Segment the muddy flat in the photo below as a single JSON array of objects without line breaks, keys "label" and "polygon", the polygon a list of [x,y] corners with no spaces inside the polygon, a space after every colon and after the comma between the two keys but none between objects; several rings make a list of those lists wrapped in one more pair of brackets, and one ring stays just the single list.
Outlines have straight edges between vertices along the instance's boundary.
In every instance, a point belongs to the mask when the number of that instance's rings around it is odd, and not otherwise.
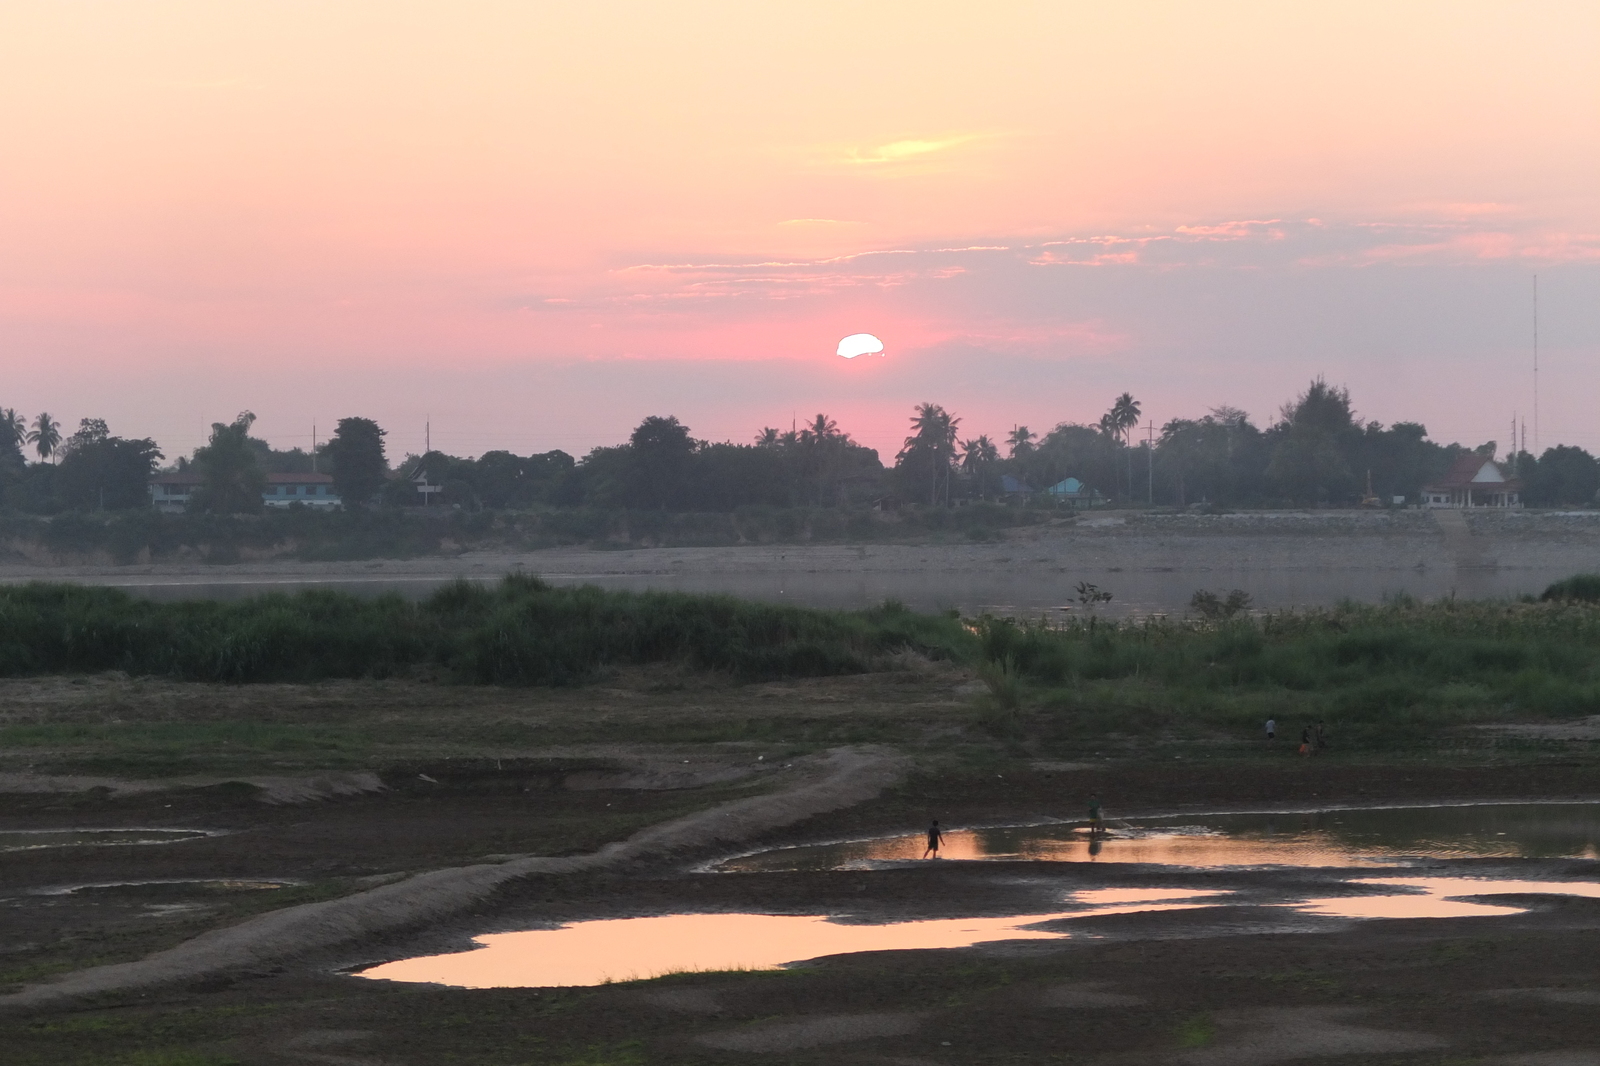
[{"label": "muddy flat", "polygon": [[[1600,758],[1586,733],[1528,734],[1523,745],[1464,746],[1458,737],[1406,753],[1265,751],[1254,737],[1102,737],[1095,747],[1049,748],[976,730],[971,676],[949,665],[907,661],[878,675],[746,685],[664,669],[628,671],[578,690],[516,690],[401,682],[213,687],[104,676],[0,683],[7,747],[0,754],[0,842],[34,841],[0,853],[0,982],[0,1042],[10,1063],[969,1063],[1586,1062],[1600,1047],[1591,1016],[1600,992],[1600,897],[1549,888],[1600,884],[1600,861],[1569,846],[1562,854],[1419,858],[1380,869],[1257,864],[1224,868],[1007,856],[832,869],[718,872],[720,860],[765,849],[919,832],[933,816],[950,828],[1081,822],[1091,794],[1121,823],[1224,811],[1310,811],[1407,803],[1600,800]],[[773,964],[600,984],[464,988],[352,976],[388,961],[471,952],[477,939],[637,919],[748,914],[827,922],[830,933]],[[1371,898],[1373,876],[1449,883],[1472,917],[1360,918],[1306,904]],[[829,949],[837,932],[953,927],[988,922],[967,946]]]}]

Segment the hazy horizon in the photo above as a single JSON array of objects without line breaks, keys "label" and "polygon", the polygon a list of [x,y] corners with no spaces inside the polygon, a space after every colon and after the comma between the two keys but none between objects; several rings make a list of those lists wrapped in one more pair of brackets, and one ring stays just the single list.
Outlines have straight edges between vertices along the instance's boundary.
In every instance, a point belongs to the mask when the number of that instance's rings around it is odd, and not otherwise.
[{"label": "hazy horizon", "polygon": [[[675,414],[702,439],[748,441],[759,428],[823,413],[892,460],[914,404],[931,400],[963,418],[962,436],[1091,421],[1128,390],[1157,424],[1232,403],[1263,425],[1315,375],[1349,388],[1362,419],[1422,421],[1437,442],[1506,442],[1514,412],[1532,425],[1533,275],[1540,277],[1540,443],[1600,448],[1587,400],[1600,386],[1599,80],[1592,71],[1600,9],[1580,3],[1137,6],[850,4],[288,4],[249,9],[175,2],[8,7],[0,16],[0,127],[10,158],[0,177],[0,344],[6,371],[0,404],[56,416],[68,434],[83,417],[104,417],[121,436],[156,438],[171,459],[203,443],[209,424],[253,409],[257,434],[285,449],[353,414],[384,424],[393,456],[421,450],[426,421],[436,448],[453,453],[569,451],[618,442],[647,414]],[[838,338],[866,330],[885,340],[885,358],[837,359]]]}]

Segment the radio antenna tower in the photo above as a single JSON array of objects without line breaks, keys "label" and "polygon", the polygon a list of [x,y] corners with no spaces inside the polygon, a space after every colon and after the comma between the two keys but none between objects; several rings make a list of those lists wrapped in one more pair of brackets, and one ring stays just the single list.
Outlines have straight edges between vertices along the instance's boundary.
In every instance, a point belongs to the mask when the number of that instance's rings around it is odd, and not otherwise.
[{"label": "radio antenna tower", "polygon": [[1539,420],[1539,374],[1538,351],[1538,296],[1537,273],[1533,277],[1533,357],[1534,413],[1534,439],[1535,453],[1539,450],[1540,441]]}]

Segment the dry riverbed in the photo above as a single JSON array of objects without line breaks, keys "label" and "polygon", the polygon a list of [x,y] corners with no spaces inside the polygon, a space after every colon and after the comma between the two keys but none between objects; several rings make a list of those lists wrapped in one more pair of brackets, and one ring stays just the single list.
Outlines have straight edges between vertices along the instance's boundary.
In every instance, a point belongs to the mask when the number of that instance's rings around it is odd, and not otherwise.
[{"label": "dry riverbed", "polygon": [[[207,831],[171,842],[75,841],[0,852],[0,980],[10,992],[137,960],[278,915],[336,913],[439,870],[500,870],[529,856],[577,860],[567,867],[528,865],[459,904],[400,924],[303,940],[292,953],[239,955],[239,965],[196,967],[186,976],[10,1005],[0,1015],[4,1062],[187,1065],[318,1063],[631,1064],[654,1063],[1272,1063],[1335,1055],[1337,1063],[1589,1063],[1600,1053],[1592,1016],[1600,997],[1600,900],[1543,898],[1528,913],[1509,917],[1350,922],[1285,931],[1255,895],[1200,920],[1175,912],[1098,919],[1088,937],[967,949],[840,956],[786,971],[694,974],[591,988],[465,990],[358,980],[343,971],[389,958],[461,949],[480,933],[591,918],[692,911],[844,914],[868,920],[1034,912],[1065,891],[1105,884],[1220,884],[1216,875],[1058,863],[940,863],[893,871],[739,875],[694,872],[706,860],[756,847],[917,829],[933,816],[952,826],[1077,817],[1093,792],[1118,816],[1220,807],[1262,809],[1456,800],[1600,798],[1600,762],[1588,737],[1533,738],[1528,747],[1299,758],[1225,736],[1177,749],[1139,737],[1078,752],[1036,751],[977,729],[972,677],[952,667],[909,660],[882,674],[748,687],[665,668],[620,673],[605,684],[574,690],[503,690],[405,682],[219,687],[101,677],[0,682],[0,843],[11,847],[34,831]],[[1600,879],[1596,861],[1502,860],[1494,875]],[[1307,872],[1266,872],[1228,882],[1267,900]]]}]

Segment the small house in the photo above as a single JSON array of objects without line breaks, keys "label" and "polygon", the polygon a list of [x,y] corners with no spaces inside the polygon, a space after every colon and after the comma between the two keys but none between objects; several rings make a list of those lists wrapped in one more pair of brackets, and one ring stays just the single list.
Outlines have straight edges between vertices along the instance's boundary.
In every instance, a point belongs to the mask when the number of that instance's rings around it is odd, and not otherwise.
[{"label": "small house", "polygon": [[444,485],[431,482],[427,469],[427,456],[423,456],[415,465],[410,472],[403,472],[396,475],[396,479],[408,480],[413,486],[417,495],[412,505],[428,506],[432,504],[432,499],[434,495],[443,491]]},{"label": "small house", "polygon": [[1507,472],[1501,464],[1476,453],[1459,457],[1444,477],[1423,486],[1421,495],[1424,506],[1432,508],[1521,508],[1522,480]]},{"label": "small house", "polygon": [[188,505],[193,492],[202,484],[203,479],[194,469],[174,473],[157,475],[150,479],[149,488],[153,509],[163,513],[176,513],[184,511]]},{"label": "small house", "polygon": [[1026,501],[1033,493],[1034,489],[1026,483],[1010,475],[1001,475],[999,487],[1002,498]]},{"label": "small house", "polygon": [[1089,506],[1104,502],[1104,495],[1089,487],[1075,477],[1069,477],[1049,487],[1046,491],[1052,500],[1070,503],[1074,506],[1081,504]]},{"label": "small house", "polygon": [[266,475],[267,483],[263,491],[263,504],[268,507],[285,507],[298,503],[314,508],[327,510],[340,507],[342,501],[335,491],[332,475],[317,473],[303,473],[285,474],[274,473]]}]

